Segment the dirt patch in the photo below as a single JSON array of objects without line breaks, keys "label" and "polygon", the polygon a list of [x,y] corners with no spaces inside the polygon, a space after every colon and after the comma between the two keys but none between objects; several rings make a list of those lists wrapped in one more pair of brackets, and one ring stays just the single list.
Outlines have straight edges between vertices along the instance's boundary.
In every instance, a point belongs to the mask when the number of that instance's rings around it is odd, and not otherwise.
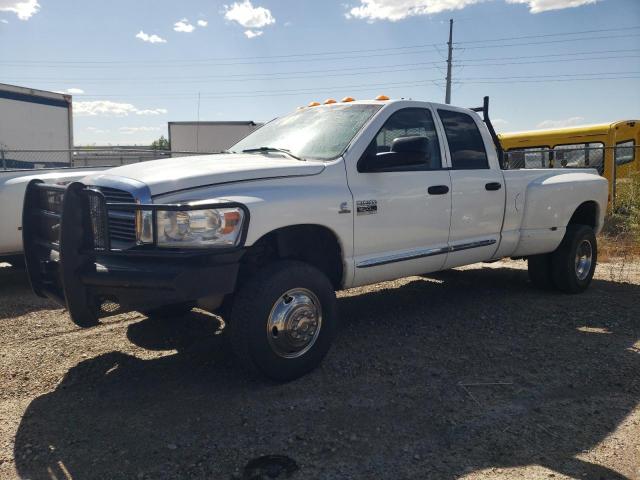
[{"label": "dirt patch", "polygon": [[64,311],[30,294],[24,272],[0,267],[0,479],[187,478],[199,479],[260,478],[324,479],[423,478],[503,479],[640,478],[640,263],[632,263],[620,274],[617,263],[600,265],[593,286],[583,295],[569,296],[535,290],[528,285],[524,262],[503,262],[448,271],[426,278],[414,277],[339,293],[342,327],[333,349],[318,370],[295,382],[279,386],[247,375],[233,362],[218,318],[199,311],[166,321],[151,321],[138,314],[119,315],[90,330],[75,328]]}]

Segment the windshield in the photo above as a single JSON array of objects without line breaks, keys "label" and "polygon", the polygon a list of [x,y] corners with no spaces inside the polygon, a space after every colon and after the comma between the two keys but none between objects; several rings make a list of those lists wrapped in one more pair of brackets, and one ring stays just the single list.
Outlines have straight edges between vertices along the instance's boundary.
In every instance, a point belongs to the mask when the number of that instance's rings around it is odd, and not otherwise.
[{"label": "windshield", "polygon": [[320,106],[302,109],[283,117],[273,120],[251,134],[230,148],[229,151],[235,153],[253,149],[257,150],[265,147],[286,150],[292,154],[303,159],[329,160],[340,156],[344,151],[349,143],[366,122],[380,109],[380,105],[353,104],[343,105]]}]

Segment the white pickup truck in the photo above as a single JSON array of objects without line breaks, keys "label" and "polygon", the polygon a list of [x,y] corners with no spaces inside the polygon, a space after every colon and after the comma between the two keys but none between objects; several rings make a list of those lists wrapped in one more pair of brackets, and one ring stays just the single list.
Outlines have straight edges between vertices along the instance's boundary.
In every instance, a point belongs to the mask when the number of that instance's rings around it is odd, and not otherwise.
[{"label": "white pickup truck", "polygon": [[197,306],[223,313],[234,350],[244,364],[275,380],[291,380],[313,369],[327,353],[337,328],[336,290],[508,257],[528,258],[531,283],[571,293],[581,292],[590,284],[597,261],[596,233],[601,229],[607,203],[607,182],[593,170],[501,170],[500,151],[484,104],[484,120],[472,110],[439,104],[404,100],[345,101],[305,107],[265,125],[222,154],[154,161],[111,169],[61,188],[32,181],[26,193],[23,232],[28,270],[35,293],[56,299],[67,307],[74,322],[82,326],[96,325],[100,317],[134,309],[158,316]]},{"label": "white pickup truck", "polygon": [[71,168],[56,168],[8,170],[0,170],[0,226],[0,262],[8,262],[20,268],[24,263],[22,241],[22,222],[23,200],[26,187],[31,180],[38,179],[48,183],[63,185],[79,180],[91,173],[95,173],[106,167],[79,167]]}]

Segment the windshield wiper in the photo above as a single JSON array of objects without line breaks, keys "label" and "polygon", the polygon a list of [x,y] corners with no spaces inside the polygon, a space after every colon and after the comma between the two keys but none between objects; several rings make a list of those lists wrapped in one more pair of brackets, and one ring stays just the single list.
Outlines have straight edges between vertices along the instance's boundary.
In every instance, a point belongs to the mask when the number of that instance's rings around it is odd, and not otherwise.
[{"label": "windshield wiper", "polygon": [[305,161],[304,159],[293,154],[287,149],[280,148],[274,147],[260,147],[258,148],[254,148],[246,149],[242,150],[242,153],[246,153],[265,152],[265,153],[272,152],[280,152],[285,154],[293,158],[301,161]]}]

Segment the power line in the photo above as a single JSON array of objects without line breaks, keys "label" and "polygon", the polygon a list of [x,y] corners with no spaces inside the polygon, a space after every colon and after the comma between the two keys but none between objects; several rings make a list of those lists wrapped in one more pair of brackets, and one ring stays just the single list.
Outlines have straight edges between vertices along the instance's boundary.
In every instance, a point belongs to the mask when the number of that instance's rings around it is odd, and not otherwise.
[{"label": "power line", "polygon": [[[0,62],[5,65],[22,66],[37,66],[66,65],[70,67],[78,64],[84,67],[93,66],[107,66],[120,65],[145,66],[156,65],[164,67],[168,64],[193,64],[232,65],[271,63],[281,63],[285,61],[277,59],[294,59],[298,57],[319,57],[352,54],[373,53],[371,57],[403,54],[401,55],[424,53],[425,49],[437,48],[445,43],[427,43],[393,47],[325,51],[321,52],[309,52],[289,54],[227,57],[212,57],[196,59],[188,59],[138,60],[93,60],[89,59],[79,60],[60,60],[54,61],[49,59],[29,60],[7,60]],[[613,31],[622,31],[638,29],[640,26],[555,33],[551,34],[542,34],[456,42],[455,45],[461,45],[523,39],[573,35],[583,35],[589,33],[599,33]],[[592,37],[588,37],[581,39],[570,39],[511,44],[515,46],[584,40],[629,37],[639,34],[627,34]],[[233,63],[228,64],[219,62],[239,61],[240,60],[263,60],[259,62]],[[494,48],[490,45],[470,46],[464,48]],[[307,60],[304,58],[290,61],[296,62],[311,61],[320,61],[325,59]],[[397,52],[401,50],[416,50],[421,50],[414,52]],[[362,57],[358,56],[338,57],[348,59]]]},{"label": "power line", "polygon": [[460,42],[456,42],[456,44],[482,43],[491,42],[522,39],[537,38],[571,35],[585,34],[590,33],[600,33],[605,32],[633,30],[640,28],[640,25],[636,26],[632,26],[628,27],[605,29],[587,30],[570,32],[566,32],[546,34],[541,34],[520,36],[485,39],[479,39]]},{"label": "power line", "polygon": [[[289,94],[293,95],[304,94],[312,94],[320,92],[355,89],[360,88],[374,88],[379,89],[398,88],[428,84],[442,81],[438,78],[422,80],[380,83],[375,83],[304,87],[299,89],[265,90],[241,90],[206,92],[199,92],[202,98],[218,98],[271,95]],[[456,84],[493,83],[511,83],[534,82],[538,83],[558,81],[624,79],[640,77],[640,71],[622,71],[620,72],[600,72],[577,74],[536,75],[483,77],[472,77],[460,78],[452,83]],[[125,97],[130,96],[160,98],[194,98],[198,93],[175,92],[160,93],[147,95],[125,94],[106,94],[84,95],[79,98],[92,98]]]},{"label": "power line", "polygon": [[[52,62],[53,61],[43,59],[39,60],[10,60],[1,63],[13,63],[23,65],[33,64],[35,66],[42,64],[52,64],[71,65],[75,64],[92,65],[115,65],[113,64],[125,65],[129,64],[136,65],[163,64],[166,68],[167,63],[175,64],[190,63],[204,63],[224,61],[245,60],[270,60],[282,58],[341,55],[350,54],[375,52],[373,56],[397,54],[393,51],[419,49],[423,50],[433,48],[436,44],[421,44],[417,45],[380,48],[321,52],[278,55],[245,56],[237,57],[213,57],[197,59],[172,59],[158,61],[146,60],[139,61],[127,60],[109,60],[105,61],[87,60],[64,60]],[[389,52],[391,53],[380,54],[380,52]]]},{"label": "power line", "polygon": [[[282,63],[305,63],[323,61],[345,60],[367,58],[404,55],[420,55],[431,52],[430,48],[407,52],[393,52],[372,54],[360,55],[350,55],[321,59],[284,59],[280,60],[276,59],[267,59],[263,61],[239,62],[220,63],[216,62],[203,64],[198,64],[204,66],[227,66],[250,65],[258,65]],[[0,62],[4,66],[32,67],[43,68],[58,68],[62,66],[66,69],[79,69],[97,68],[95,69],[113,68],[112,64],[106,65],[102,64],[98,65],[88,63],[81,65],[61,65],[56,63],[44,61],[44,62],[23,64],[18,61]],[[168,64],[174,64],[169,59],[155,64],[144,64],[137,62],[131,65],[143,68],[157,67],[166,69]],[[181,67],[186,66],[196,66],[194,65],[182,64]],[[120,65],[125,66],[129,62],[124,62]],[[268,57],[261,57],[264,59]]]},{"label": "power line", "polygon": [[[478,58],[460,59],[459,62],[474,62],[500,60],[513,60],[531,58],[541,58],[565,56],[581,55],[592,55],[610,53],[626,53],[631,52],[640,53],[640,49],[626,49],[604,50],[597,50],[577,52],[570,52],[553,54],[531,55],[522,55],[506,57],[502,56],[500,57]],[[614,55],[610,58],[616,58]]]},{"label": "power line", "polygon": [[[152,81],[160,83],[174,82],[189,83],[204,81],[229,81],[235,82],[277,80],[291,80],[324,77],[338,77],[359,75],[363,72],[370,74],[393,73],[408,71],[415,71],[428,69],[442,64],[442,61],[429,61],[383,65],[369,65],[328,69],[301,70],[281,72],[268,72],[251,74],[243,73],[239,74],[175,76],[166,77],[154,76]],[[600,57],[570,58],[577,55],[591,55],[604,52],[599,51],[511,57],[496,57],[453,61],[453,67],[475,67],[494,66],[577,62],[578,61],[613,60],[628,58],[640,58],[640,50],[630,49],[619,52],[639,52],[635,55],[609,55]],[[76,77],[57,78],[55,83],[81,83],[85,84],[111,82],[117,81],[146,80],[149,77],[128,77],[124,80],[120,77]],[[505,59],[545,58],[546,57],[570,57],[530,61],[486,63],[487,61]],[[49,81],[49,77],[20,77],[18,81]],[[8,77],[10,81],[15,81],[12,77]]]},{"label": "power line", "polygon": [[455,49],[465,49],[463,50],[472,49],[497,48],[519,46],[526,46],[548,44],[563,43],[577,41],[589,41],[605,39],[624,38],[635,37],[640,36],[640,32],[639,34],[612,35],[592,37],[577,38],[552,40],[536,42],[513,43],[509,44],[489,45],[480,45],[464,47],[458,47]]}]

